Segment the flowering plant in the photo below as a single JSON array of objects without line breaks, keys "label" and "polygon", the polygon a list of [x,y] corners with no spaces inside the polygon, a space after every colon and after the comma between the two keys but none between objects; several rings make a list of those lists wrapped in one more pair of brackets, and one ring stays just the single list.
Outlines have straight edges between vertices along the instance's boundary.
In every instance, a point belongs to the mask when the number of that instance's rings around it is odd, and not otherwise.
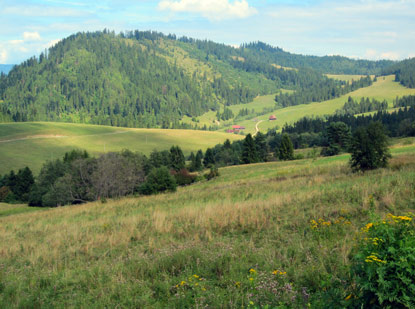
[{"label": "flowering plant", "polygon": [[362,228],[360,240],[356,248],[356,252],[352,260],[352,274],[355,280],[356,285],[355,294],[353,299],[361,305],[364,304],[373,308],[378,307],[389,308],[402,307],[415,308],[415,217],[412,213],[405,216],[396,216],[389,214],[386,219],[378,222],[372,222],[367,224]]}]

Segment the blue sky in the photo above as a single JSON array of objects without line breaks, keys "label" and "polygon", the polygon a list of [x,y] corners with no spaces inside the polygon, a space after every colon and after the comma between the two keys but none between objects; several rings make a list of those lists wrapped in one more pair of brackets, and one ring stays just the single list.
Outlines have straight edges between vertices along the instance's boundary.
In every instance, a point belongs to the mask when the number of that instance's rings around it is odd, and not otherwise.
[{"label": "blue sky", "polygon": [[73,33],[80,31],[94,31],[106,28],[117,32],[125,30],[153,30],[215,41],[231,45],[260,40],[292,52],[313,55],[342,55],[350,57],[376,60],[381,59],[402,59],[415,56],[415,0],[402,0],[398,1],[384,0],[321,1],[261,0],[112,0],[89,1],[73,0],[0,0],[0,63],[18,63],[40,52]]}]

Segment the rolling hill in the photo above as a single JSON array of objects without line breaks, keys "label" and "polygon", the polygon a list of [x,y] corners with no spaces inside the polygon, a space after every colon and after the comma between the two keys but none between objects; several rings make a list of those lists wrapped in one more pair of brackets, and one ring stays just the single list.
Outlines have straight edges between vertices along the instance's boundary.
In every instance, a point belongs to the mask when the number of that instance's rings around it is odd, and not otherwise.
[{"label": "rolling hill", "polygon": [[[415,161],[415,146],[399,144],[392,149],[393,157],[390,168],[363,173],[351,173],[347,165],[348,155],[295,161],[245,165],[220,169],[220,176],[216,179],[181,188],[175,193],[147,197],[129,198],[42,210],[16,205],[0,205],[0,307],[126,307],[181,308],[201,306],[214,307],[246,307],[264,304],[288,307],[333,308],[346,307],[348,295],[355,292],[350,272],[352,265],[351,257],[361,231],[374,217],[385,218],[388,213],[402,215],[413,210]],[[320,222],[321,226],[313,229],[312,220]]]},{"label": "rolling hill", "polygon": [[377,74],[394,63],[387,61],[369,61],[353,60],[342,57],[313,57],[292,54],[260,42],[247,44],[237,48],[208,41],[204,41],[152,32],[129,31],[118,34],[105,30],[101,32],[78,33],[62,40],[40,56],[31,58],[16,67],[0,79],[0,122],[52,121],[107,125],[125,127],[200,128],[199,124],[182,121],[185,117],[194,118],[210,111],[216,112],[223,106],[231,106],[250,102],[259,95],[269,95],[284,89],[292,90],[325,89],[324,98],[335,98],[347,88],[345,82],[328,78],[321,73],[342,74]]},{"label": "rolling hill", "polygon": [[185,155],[189,155],[191,151],[204,150],[217,144],[222,143],[227,139],[234,141],[242,138],[242,136],[224,134],[226,133],[188,130],[142,129],[117,128],[106,126],[44,122],[28,123],[12,123],[0,124],[0,175],[8,172],[12,169],[16,170],[27,166],[31,168],[36,176],[45,161],[62,157],[64,153],[73,149],[84,149],[94,155],[111,151],[120,151],[124,149],[141,152],[147,155],[154,150],[166,150],[175,145],[179,145],[183,150]]}]

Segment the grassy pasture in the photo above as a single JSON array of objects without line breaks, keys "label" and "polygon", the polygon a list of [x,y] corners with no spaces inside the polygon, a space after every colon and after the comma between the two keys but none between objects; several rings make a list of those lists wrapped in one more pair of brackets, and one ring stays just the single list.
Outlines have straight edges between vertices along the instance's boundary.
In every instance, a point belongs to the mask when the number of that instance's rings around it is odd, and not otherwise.
[{"label": "grassy pasture", "polygon": [[[255,133],[255,126],[257,121],[263,120],[259,126],[260,131],[264,132],[276,126],[283,127],[285,123],[292,123],[306,116],[320,116],[333,114],[336,110],[341,108],[350,96],[355,99],[359,100],[363,97],[373,98],[382,101],[387,100],[391,109],[393,101],[397,96],[399,97],[407,95],[415,95],[415,89],[410,89],[405,87],[394,81],[394,75],[381,77],[369,87],[362,88],[335,99],[326,101],[300,105],[277,109],[274,111],[261,116],[239,122],[238,124],[246,127],[245,133]],[[262,110],[263,107],[270,107],[274,96],[264,96],[258,98],[254,101],[256,108]],[[277,121],[268,121],[270,115],[276,115]],[[249,107],[248,103],[247,104],[236,105],[238,109]],[[232,126],[230,125],[220,129],[222,131],[228,129]],[[343,77],[339,76],[338,78],[345,78],[350,75]],[[351,74],[349,78],[355,78]]]},{"label": "grassy pasture", "polygon": [[[402,214],[413,209],[415,194],[415,146],[399,144],[394,150],[391,167],[361,174],[352,174],[347,166],[348,156],[268,163],[224,168],[217,179],[181,188],[175,193],[146,197],[119,199],[103,204],[99,202],[0,217],[0,307],[166,307],[177,308],[202,306],[219,307],[242,307],[265,305],[271,298],[258,292],[276,285],[282,303],[289,307],[297,307],[298,302],[305,301],[312,308],[320,308],[325,304],[341,307],[342,302],[349,293],[348,271],[350,254],[358,232],[370,219],[369,208],[381,217],[389,213]],[[334,222],[330,227],[313,230],[309,224],[312,219]],[[277,278],[272,273],[275,269],[286,273]],[[283,289],[289,283],[290,289]],[[249,272],[252,267],[256,273]]]},{"label": "grassy pasture", "polygon": [[[378,80],[368,87],[362,88],[338,98],[326,101],[295,106],[280,109],[266,115],[258,117],[258,120],[266,120],[259,125],[260,130],[265,132],[265,131],[278,125],[281,129],[285,123],[292,123],[306,116],[320,116],[333,114],[336,110],[341,108],[350,96],[354,99],[360,100],[363,97],[367,97],[382,101],[386,99],[389,103],[389,105],[392,109],[392,102],[397,96],[399,97],[407,95],[415,95],[415,89],[410,89],[405,87],[394,81],[394,75],[383,77],[379,77]],[[269,115],[276,114],[277,120],[275,121],[268,121]],[[254,128],[252,123],[248,122],[245,124],[249,125],[250,131],[255,129]]]},{"label": "grassy pasture", "polygon": [[218,132],[195,131],[187,130],[137,129],[118,128],[112,127],[90,125],[59,123],[6,123],[0,125],[0,175],[12,169],[19,169],[28,165],[36,174],[46,160],[62,157],[64,153],[75,148],[85,149],[93,155],[110,151],[119,151],[123,149],[129,149],[133,151],[138,151],[148,154],[155,149],[161,150],[168,149],[173,145],[179,145],[186,154],[199,149],[204,149],[223,142],[228,138],[232,141],[242,137],[231,136]]},{"label": "grassy pasture", "polygon": [[366,76],[364,75],[355,75],[337,74],[325,74],[327,77],[333,79],[347,82],[351,82],[355,80],[359,80],[361,78]]}]

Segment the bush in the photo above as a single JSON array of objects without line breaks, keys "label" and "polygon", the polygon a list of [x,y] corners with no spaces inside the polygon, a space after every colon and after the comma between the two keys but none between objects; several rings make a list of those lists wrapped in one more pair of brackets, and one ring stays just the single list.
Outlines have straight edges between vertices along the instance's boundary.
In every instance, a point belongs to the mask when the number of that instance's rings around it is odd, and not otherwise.
[{"label": "bush", "polygon": [[175,178],[177,185],[182,186],[184,185],[188,185],[196,181],[197,176],[198,175],[189,173],[187,169],[184,168],[177,172],[173,170],[171,173]]},{"label": "bush", "polygon": [[140,188],[139,191],[142,194],[149,195],[154,194],[160,192],[168,191],[172,191],[172,192],[176,191],[177,185],[176,181],[173,175],[171,175],[167,167],[163,166],[161,167],[152,169],[148,175],[146,180]]},{"label": "bush", "polygon": [[214,178],[219,176],[219,171],[217,167],[211,167],[209,174],[206,174],[205,176],[207,180],[210,180]]},{"label": "bush", "polygon": [[362,236],[352,262],[352,272],[357,288],[356,295],[358,304],[373,308],[379,307],[386,308],[400,308],[404,307],[411,308],[415,308],[415,286],[414,282],[415,274],[415,215],[401,216],[396,216],[389,214],[387,219],[382,221],[368,224],[362,230]]}]

